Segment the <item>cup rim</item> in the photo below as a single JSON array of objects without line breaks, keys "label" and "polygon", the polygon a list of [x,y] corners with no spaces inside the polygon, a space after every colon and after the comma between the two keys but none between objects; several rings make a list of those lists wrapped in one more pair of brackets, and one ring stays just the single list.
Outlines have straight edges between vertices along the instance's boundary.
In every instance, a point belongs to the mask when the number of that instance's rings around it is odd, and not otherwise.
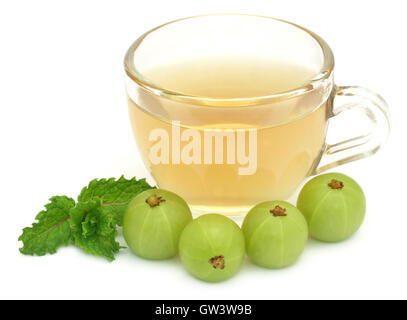
[{"label": "cup rim", "polygon": [[[124,65],[125,71],[128,77],[149,92],[173,100],[189,104],[225,108],[232,106],[250,106],[276,102],[284,100],[304,94],[320,87],[331,77],[335,64],[333,52],[327,43],[319,36],[315,33],[297,24],[281,19],[267,16],[252,14],[228,13],[221,13],[217,14],[211,14],[197,15],[174,20],[158,26],[144,33],[135,41],[132,44],[127,51],[124,60]],[[247,16],[252,17],[265,18],[288,24],[305,32],[317,42],[321,49],[323,57],[323,62],[320,70],[316,75],[301,86],[288,90],[263,96],[239,98],[215,98],[191,95],[168,89],[154,83],[142,75],[135,66],[133,57],[136,50],[147,36],[168,25],[187,20],[204,17],[217,16]]]}]

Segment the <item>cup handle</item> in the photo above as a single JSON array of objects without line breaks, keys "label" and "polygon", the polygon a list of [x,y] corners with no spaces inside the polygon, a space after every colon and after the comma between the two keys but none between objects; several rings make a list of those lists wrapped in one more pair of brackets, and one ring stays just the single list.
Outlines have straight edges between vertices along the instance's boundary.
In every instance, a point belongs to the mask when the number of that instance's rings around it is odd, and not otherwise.
[{"label": "cup handle", "polygon": [[355,86],[344,86],[340,87],[335,87],[333,106],[328,117],[332,118],[345,111],[361,111],[368,117],[372,124],[370,132],[364,135],[359,136],[334,144],[326,144],[325,148],[320,161],[313,174],[318,174],[334,167],[370,156],[374,154],[383,146],[387,139],[390,132],[391,122],[387,104],[381,96],[368,89]]}]

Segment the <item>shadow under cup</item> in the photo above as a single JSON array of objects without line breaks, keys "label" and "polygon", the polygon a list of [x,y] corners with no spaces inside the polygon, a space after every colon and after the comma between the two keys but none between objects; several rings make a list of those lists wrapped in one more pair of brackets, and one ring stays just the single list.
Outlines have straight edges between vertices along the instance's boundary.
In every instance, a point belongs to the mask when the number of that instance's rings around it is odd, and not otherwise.
[{"label": "shadow under cup", "polygon": [[[315,34],[299,26],[272,18],[247,15],[209,15],[183,19],[160,26],[141,36],[129,49],[125,58],[126,82],[130,119],[137,146],[144,162],[159,187],[176,193],[185,199],[196,214],[212,212],[234,215],[245,214],[256,203],[272,200],[284,200],[291,196],[307,177],[340,164],[364,157],[375,152],[382,144],[387,136],[389,125],[387,107],[380,97],[364,89],[353,87],[337,88],[333,82],[333,54],[325,42]],[[356,104],[368,115],[375,127],[369,134],[328,146],[325,141],[329,118]],[[344,98],[339,108],[334,107],[334,100]],[[336,152],[330,153],[336,147]]]}]

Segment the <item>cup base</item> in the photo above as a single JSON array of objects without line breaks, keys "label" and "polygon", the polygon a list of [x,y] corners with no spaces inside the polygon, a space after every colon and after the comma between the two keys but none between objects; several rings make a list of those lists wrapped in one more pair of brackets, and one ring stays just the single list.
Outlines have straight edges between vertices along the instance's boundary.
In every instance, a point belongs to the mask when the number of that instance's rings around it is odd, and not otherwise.
[{"label": "cup base", "polygon": [[[213,213],[220,214],[227,216],[238,222],[244,219],[247,214],[255,205],[239,206],[205,206],[195,205],[189,204],[191,210],[194,217],[198,217],[205,214],[209,214]],[[298,196],[299,190],[296,190],[291,196],[285,199],[275,199],[278,200],[284,200],[295,205],[297,196]],[[270,199],[270,201],[274,199]]]},{"label": "cup base", "polygon": [[215,213],[233,217],[234,216],[238,217],[243,216],[245,216],[251,208],[251,206],[238,206],[234,207],[228,206],[208,206],[190,205],[191,210],[194,216],[199,216],[205,214]]}]

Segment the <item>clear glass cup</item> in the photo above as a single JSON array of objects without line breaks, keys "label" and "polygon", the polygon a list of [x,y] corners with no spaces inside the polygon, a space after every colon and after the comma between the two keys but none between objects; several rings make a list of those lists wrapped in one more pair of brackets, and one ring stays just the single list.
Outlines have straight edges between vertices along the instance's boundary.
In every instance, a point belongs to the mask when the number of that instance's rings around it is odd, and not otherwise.
[{"label": "clear glass cup", "polygon": [[[390,131],[390,119],[386,103],[379,95],[361,87],[337,87],[333,81],[334,58],[331,50],[324,40],[309,30],[289,22],[262,16],[231,14],[221,14],[191,17],[167,23],[144,34],[131,45],[125,57],[126,84],[131,124],[137,145],[144,162],[159,187],[175,192],[186,200],[194,212],[203,213],[214,212],[235,215],[243,214],[258,202],[289,198],[307,177],[348,162],[364,158],[373,154],[383,145]],[[326,144],[327,123],[338,114],[353,110],[363,111],[371,123],[370,133],[332,144]]]}]

